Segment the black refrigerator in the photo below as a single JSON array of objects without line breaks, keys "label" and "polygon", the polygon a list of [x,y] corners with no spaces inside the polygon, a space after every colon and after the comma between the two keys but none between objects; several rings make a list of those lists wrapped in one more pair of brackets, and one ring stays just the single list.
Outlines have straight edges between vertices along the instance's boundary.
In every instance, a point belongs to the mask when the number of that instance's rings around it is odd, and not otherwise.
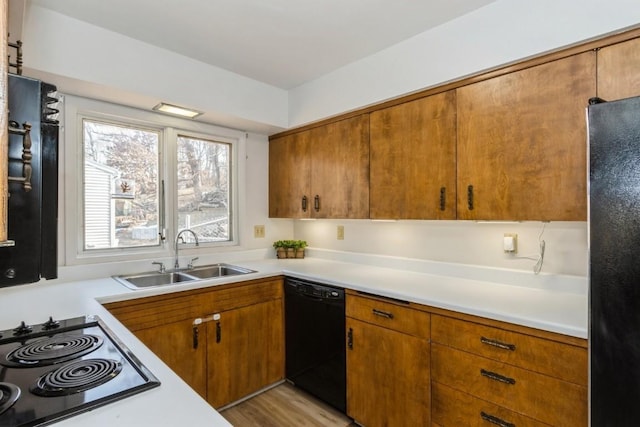
[{"label": "black refrigerator", "polygon": [[590,258],[589,323],[590,373],[590,425],[594,427],[607,426],[640,426],[640,97],[617,101],[594,103],[588,107],[589,153],[589,244]]}]

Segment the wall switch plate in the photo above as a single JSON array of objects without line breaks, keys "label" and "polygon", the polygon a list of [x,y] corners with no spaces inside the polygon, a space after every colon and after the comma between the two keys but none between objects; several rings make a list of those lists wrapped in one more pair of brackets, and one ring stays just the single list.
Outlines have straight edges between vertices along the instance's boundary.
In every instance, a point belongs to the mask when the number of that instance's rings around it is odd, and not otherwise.
[{"label": "wall switch plate", "polygon": [[337,240],[344,240],[344,226],[340,225],[338,225],[337,228]]},{"label": "wall switch plate", "polygon": [[263,225],[255,225],[254,228],[254,238],[264,238],[265,236],[265,226]]},{"label": "wall switch plate", "polygon": [[505,233],[504,236],[503,244],[503,248],[505,253],[513,253],[513,254],[517,253],[517,234],[513,233]]}]

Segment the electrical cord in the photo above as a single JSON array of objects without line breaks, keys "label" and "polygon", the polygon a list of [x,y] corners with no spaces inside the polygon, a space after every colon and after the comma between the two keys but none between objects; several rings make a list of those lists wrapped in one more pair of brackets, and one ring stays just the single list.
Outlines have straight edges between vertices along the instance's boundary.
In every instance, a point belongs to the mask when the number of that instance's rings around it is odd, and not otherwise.
[{"label": "electrical cord", "polygon": [[514,258],[523,259],[528,259],[535,260],[536,264],[534,265],[533,270],[534,274],[539,274],[543,266],[546,243],[542,238],[547,223],[543,223],[542,229],[539,235],[539,241],[540,249],[539,254],[535,255],[527,256],[519,256]]}]

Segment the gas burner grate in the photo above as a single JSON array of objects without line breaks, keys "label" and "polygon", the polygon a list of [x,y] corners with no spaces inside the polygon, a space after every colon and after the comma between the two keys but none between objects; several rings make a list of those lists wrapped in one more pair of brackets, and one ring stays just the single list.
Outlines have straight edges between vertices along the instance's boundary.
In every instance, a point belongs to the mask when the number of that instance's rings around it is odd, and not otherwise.
[{"label": "gas burner grate", "polygon": [[0,415],[6,411],[19,399],[21,392],[20,388],[13,384],[4,382],[0,382]]},{"label": "gas burner grate", "polygon": [[65,396],[87,390],[103,384],[117,376],[122,371],[122,363],[111,359],[87,359],[70,363],[43,375],[37,379],[36,384],[32,387],[30,391],[37,395],[45,397]]},{"label": "gas burner grate", "polygon": [[29,367],[50,365],[67,361],[89,353],[100,347],[103,342],[103,338],[92,335],[57,335],[44,339],[38,340],[22,346],[9,353],[6,357],[6,362],[0,362],[1,364],[17,367]]}]

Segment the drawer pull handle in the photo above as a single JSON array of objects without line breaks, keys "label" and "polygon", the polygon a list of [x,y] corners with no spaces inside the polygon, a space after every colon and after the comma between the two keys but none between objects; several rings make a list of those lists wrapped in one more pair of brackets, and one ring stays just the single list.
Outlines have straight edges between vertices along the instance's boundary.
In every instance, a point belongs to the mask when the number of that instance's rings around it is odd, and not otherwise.
[{"label": "drawer pull handle", "polygon": [[485,337],[481,337],[480,339],[481,343],[492,346],[502,349],[506,350],[515,351],[516,347],[514,344],[510,344],[491,339]]},{"label": "drawer pull handle", "polygon": [[353,350],[353,329],[351,328],[349,328],[348,334],[347,347],[351,350]]},{"label": "drawer pull handle", "polygon": [[513,385],[516,383],[516,379],[511,378],[483,369],[480,370],[481,375],[493,380],[501,382],[507,384]]},{"label": "drawer pull handle", "polygon": [[393,319],[394,317],[394,315],[392,313],[380,310],[374,309],[372,309],[373,314],[377,316],[383,317],[389,319]]},{"label": "drawer pull handle", "polygon": [[508,422],[505,421],[495,416],[488,414],[483,411],[481,411],[480,415],[482,419],[490,423],[497,425],[501,427],[515,427],[515,424]]}]

